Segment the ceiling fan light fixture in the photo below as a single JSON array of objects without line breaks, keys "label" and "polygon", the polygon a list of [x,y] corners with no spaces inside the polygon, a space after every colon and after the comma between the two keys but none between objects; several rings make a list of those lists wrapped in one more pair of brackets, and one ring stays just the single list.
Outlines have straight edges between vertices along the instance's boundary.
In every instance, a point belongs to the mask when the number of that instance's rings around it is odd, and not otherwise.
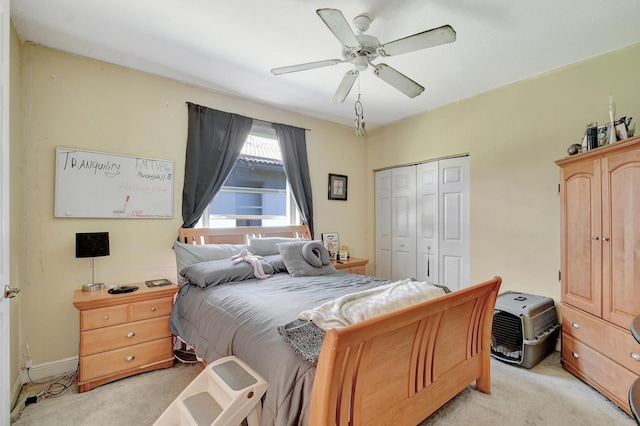
[{"label": "ceiling fan light fixture", "polygon": [[360,55],[356,57],[355,57],[353,61],[354,66],[357,71],[363,71],[367,69],[369,62],[369,58],[365,55]]}]

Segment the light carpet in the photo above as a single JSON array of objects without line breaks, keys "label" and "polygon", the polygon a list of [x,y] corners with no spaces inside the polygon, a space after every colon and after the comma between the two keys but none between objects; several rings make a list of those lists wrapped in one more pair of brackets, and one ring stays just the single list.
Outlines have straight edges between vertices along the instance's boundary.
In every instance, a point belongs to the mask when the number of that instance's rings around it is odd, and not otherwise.
[{"label": "light carpet", "polygon": [[[532,369],[526,369],[491,359],[491,395],[482,394],[470,386],[426,420],[419,426],[454,425],[471,425],[478,426],[513,425],[614,426],[635,425],[633,419],[595,390],[562,369],[558,352],[554,352]],[[13,424],[17,426],[31,425],[64,426],[104,425],[133,426],[151,425],[180,392],[197,376],[203,367],[199,364],[192,365],[177,363],[173,368],[145,373],[116,381],[79,394],[75,384],[63,396],[42,400],[26,407],[19,419]],[[44,386],[29,384],[24,386],[20,398],[38,393]]]}]

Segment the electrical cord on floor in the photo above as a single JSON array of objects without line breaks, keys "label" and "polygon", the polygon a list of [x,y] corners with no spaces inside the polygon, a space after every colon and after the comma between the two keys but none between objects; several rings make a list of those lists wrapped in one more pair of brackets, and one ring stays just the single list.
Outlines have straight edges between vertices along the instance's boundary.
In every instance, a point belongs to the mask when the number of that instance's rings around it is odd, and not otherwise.
[{"label": "electrical cord on floor", "polygon": [[[41,391],[36,395],[27,397],[26,402],[26,406],[37,402],[43,398],[54,398],[62,395],[67,392],[76,380],[78,373],[78,369],[77,369],[59,377],[50,383]],[[43,384],[48,382],[34,382],[29,375],[29,371],[27,368],[27,375],[32,384]]]},{"label": "electrical cord on floor", "polygon": [[[43,398],[54,398],[62,395],[67,392],[67,391],[76,380],[78,373],[78,366],[75,370],[61,376],[51,382],[40,392],[36,395],[29,396],[21,398],[16,404],[11,413],[10,418],[10,422],[13,423],[17,421],[27,405],[35,404]],[[29,373],[30,368],[26,369],[27,376],[32,384],[44,384],[48,381],[34,382]]]}]

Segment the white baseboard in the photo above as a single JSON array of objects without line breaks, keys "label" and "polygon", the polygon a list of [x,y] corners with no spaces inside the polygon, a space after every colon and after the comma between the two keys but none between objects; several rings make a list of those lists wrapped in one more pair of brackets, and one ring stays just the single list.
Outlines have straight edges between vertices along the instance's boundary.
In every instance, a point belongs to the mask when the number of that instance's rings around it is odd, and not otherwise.
[{"label": "white baseboard", "polygon": [[15,405],[19,396],[23,383],[21,375],[18,375],[15,381],[11,387],[10,394],[10,406],[12,409]]},{"label": "white baseboard", "polygon": [[77,369],[78,365],[78,356],[42,364],[34,365],[30,368],[28,376],[26,370],[22,370],[21,374],[22,376],[22,384],[30,382],[31,380],[36,381],[40,381],[47,378],[61,376]]}]

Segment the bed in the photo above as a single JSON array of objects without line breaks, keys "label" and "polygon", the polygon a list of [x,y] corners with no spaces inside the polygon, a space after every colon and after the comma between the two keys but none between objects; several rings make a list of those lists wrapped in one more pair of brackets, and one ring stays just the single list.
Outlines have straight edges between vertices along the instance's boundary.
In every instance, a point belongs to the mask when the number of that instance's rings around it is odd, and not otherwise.
[{"label": "bed", "polygon": [[[301,356],[281,334],[284,326],[293,323],[301,312],[356,291],[364,291],[388,284],[387,280],[337,271],[321,275],[292,277],[288,271],[279,272],[274,267],[274,273],[267,279],[250,278],[204,286],[195,284],[198,278],[183,279],[171,316],[171,331],[196,349],[196,354],[207,362],[229,355],[235,355],[244,360],[269,381],[269,387],[263,398],[262,425],[416,425],[475,381],[476,390],[490,393],[490,336],[494,306],[501,282],[500,277],[339,329],[330,329],[320,335],[316,357],[312,361]],[[182,250],[221,249],[228,254],[261,241],[284,239],[310,239],[307,226],[288,227],[242,227],[227,229],[180,229],[177,245]],[[190,252],[187,263],[197,267],[208,262]],[[185,268],[185,259],[178,259],[178,270]]]}]

